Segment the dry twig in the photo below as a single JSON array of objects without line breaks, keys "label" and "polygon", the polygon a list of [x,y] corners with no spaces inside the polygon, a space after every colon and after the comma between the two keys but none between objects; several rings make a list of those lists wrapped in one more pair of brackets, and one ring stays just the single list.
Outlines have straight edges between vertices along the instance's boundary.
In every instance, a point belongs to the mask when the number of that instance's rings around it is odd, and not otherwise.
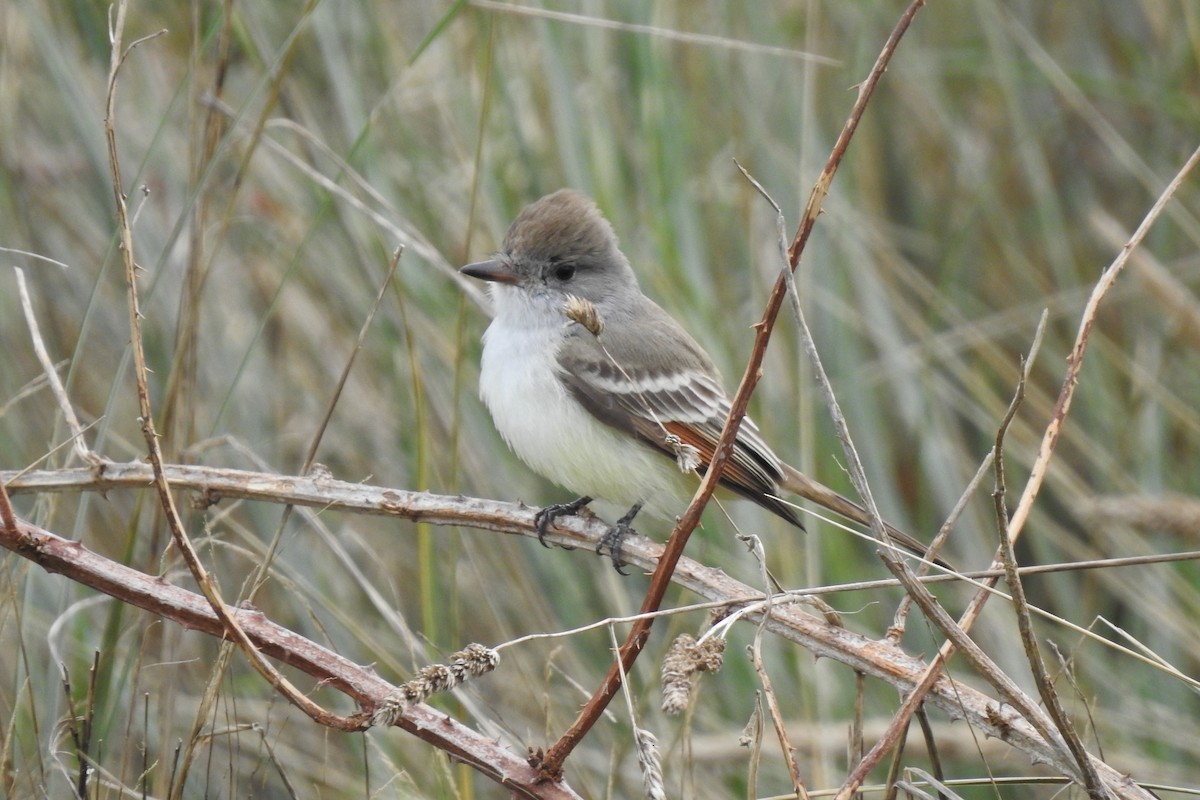
[{"label": "dry twig", "polygon": [[[228,624],[219,617],[205,597],[106,558],[75,542],[18,519],[0,529],[0,546],[38,563],[46,571],[58,574],[129,604],[210,636],[227,636]],[[353,699],[363,711],[346,719],[356,720],[358,729],[366,726],[374,709],[385,708],[390,698],[395,698],[400,688],[383,680],[372,668],[360,666],[327,649],[276,624],[255,608],[226,609],[259,653],[275,658],[312,677],[320,686],[330,688]],[[522,798],[575,798],[579,796],[564,784],[538,785],[536,772],[504,745],[423,704],[414,702],[393,720],[396,725],[470,766]],[[7,495],[0,489],[0,511],[6,507]]]},{"label": "dry twig", "polygon": [[[1009,522],[1011,540],[1015,542],[1023,528],[1046,474],[1074,395],[1085,353],[1100,303],[1114,283],[1134,249],[1139,245],[1152,225],[1186,177],[1200,160],[1200,149],[1197,149],[1164,190],[1112,264],[1102,274],[1085,307],[1053,416],[1045,431],[1034,466],[1019,503]],[[853,772],[839,792],[837,800],[846,800],[864,780],[871,767],[869,763],[877,763],[879,757],[876,751],[886,748],[898,730],[902,729],[939,677],[946,662],[956,649],[955,642],[947,641],[927,668],[919,684],[894,716],[887,736],[878,743],[860,767]],[[974,597],[956,627],[965,634],[978,618],[997,579],[993,577]],[[1122,796],[1146,796],[1125,776],[1106,775],[1101,775],[1108,789]],[[1003,566],[998,553],[992,568]]]},{"label": "dry twig", "polygon": [[[641,610],[652,611],[659,607],[689,537],[699,522],[700,516],[719,481],[750,399],[760,377],[762,360],[786,292],[787,279],[782,273],[774,286],[761,319],[756,325],[756,337],[743,377],[734,396],[722,434],[714,450],[714,456],[691,502],[671,534],[653,574]],[[914,0],[895,27],[868,76],[859,86],[858,94],[847,121],[811,194],[789,257],[790,269],[794,270],[821,209],[829,187],[867,105],[905,31],[924,0]],[[611,700],[620,681],[621,670],[614,665],[572,725],[547,752],[541,764],[545,778],[552,781],[561,776],[563,762],[595,723]],[[630,668],[648,639],[652,620],[647,619],[634,625],[620,651],[620,666],[626,670]]]},{"label": "dry twig", "polygon": [[117,217],[118,233],[126,283],[135,379],[141,427],[147,445],[149,459],[155,474],[155,483],[173,540],[214,611],[225,626],[227,634],[242,647],[253,667],[278,691],[317,722],[341,730],[358,730],[361,726],[361,721],[328,712],[304,695],[261,655],[221,597],[218,588],[199,558],[184,528],[169,484],[165,477],[159,437],[155,427],[149,392],[141,323],[142,317],[137,285],[138,267],[135,260],[131,222],[129,218],[116,139],[116,95],[119,70],[130,51],[150,37],[134,41],[127,50],[122,50],[127,4],[124,0],[117,5],[110,31],[111,57],[104,125]]},{"label": "dry twig", "polygon": [[1042,702],[1078,766],[1083,783],[1093,800],[1101,800],[1110,796],[1100,780],[1090,757],[1066,711],[1047,671],[1032,629],[1031,615],[1017,567],[1016,557],[1010,532],[1006,503],[1006,478],[1004,466],[1004,441],[1010,425],[1023,401],[1031,367],[1045,329],[1047,314],[1043,312],[1028,359],[1023,360],[1016,390],[1009,407],[998,429],[993,450],[995,469],[994,505],[1000,542],[1000,551],[1017,619],[1019,634]]},{"label": "dry twig", "polygon": [[30,300],[23,270],[15,268],[19,294],[22,308],[31,337],[34,350],[44,374],[71,434],[71,440],[74,451],[81,461],[95,467],[101,460],[88,448],[84,435],[84,430],[75,413],[62,383],[46,349]]},{"label": "dry twig", "polygon": [[[397,516],[441,524],[467,525],[503,533],[535,536],[534,511],[518,504],[443,496],[348,483],[321,477],[293,477],[182,465],[163,466],[173,487],[191,487],[209,504],[223,496],[292,503],[329,510]],[[707,566],[682,557],[672,577],[673,583],[710,601],[709,606],[743,605],[750,607],[736,616],[753,624],[764,623],[768,631],[809,650],[817,657],[827,657],[911,694],[928,666],[893,645],[859,635],[799,607],[800,594],[774,597],[771,615],[764,614],[763,593]],[[209,622],[198,623],[191,609],[186,617],[174,616],[176,588],[102,558],[77,544],[58,539],[8,536],[0,544],[42,565],[46,569],[192,627],[222,636],[217,618],[197,595],[187,594]],[[1044,763],[1066,775],[1072,774],[1073,762],[1017,715],[997,715],[998,701],[966,686],[941,677],[925,699],[956,718],[965,717],[973,727],[1004,740],[1036,762]],[[102,470],[74,469],[55,472],[0,473],[0,483],[14,492],[129,489],[146,490],[153,474],[148,464],[108,464]],[[244,609],[234,612],[266,655],[296,666],[304,660],[308,643],[289,634],[269,648],[258,639],[257,616]],[[607,529],[600,521],[570,518],[560,521],[558,534],[568,543],[593,546]],[[642,536],[628,541],[623,552],[630,563],[646,569],[660,560],[664,546]],[[491,760],[491,753],[476,751],[471,759],[434,741],[435,745],[493,775],[483,764]],[[1120,797],[1146,797],[1131,782]],[[1140,655],[1098,637],[1099,641],[1135,658]],[[1118,772],[1103,766],[1100,776],[1111,783]],[[0,520],[5,517],[5,495],[0,492]],[[387,686],[371,698],[386,696],[395,687]],[[1171,670],[1171,676],[1184,681],[1186,676]],[[1139,656],[1162,670],[1170,668]],[[299,646],[299,652],[288,651],[288,643]],[[363,704],[368,708],[378,701],[369,698]],[[1132,563],[1146,563],[1146,559],[1126,559]],[[837,587],[821,587],[816,591],[827,592]],[[358,700],[352,686],[345,691]],[[335,678],[333,688],[343,689]]]}]

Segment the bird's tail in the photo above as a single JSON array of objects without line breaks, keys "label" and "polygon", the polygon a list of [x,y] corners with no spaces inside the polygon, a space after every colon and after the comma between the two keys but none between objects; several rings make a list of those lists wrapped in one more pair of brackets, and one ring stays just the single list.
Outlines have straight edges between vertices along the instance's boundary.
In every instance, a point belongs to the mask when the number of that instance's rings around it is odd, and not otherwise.
[{"label": "bird's tail", "polygon": [[[860,506],[825,486],[809,478],[797,470],[783,463],[782,468],[783,478],[780,485],[782,489],[818,504],[850,520],[869,526],[870,522],[867,512]],[[884,527],[889,537],[897,544],[923,557],[927,552],[927,547],[920,541],[884,521]],[[935,563],[945,566],[950,566],[940,559],[935,559]]]}]

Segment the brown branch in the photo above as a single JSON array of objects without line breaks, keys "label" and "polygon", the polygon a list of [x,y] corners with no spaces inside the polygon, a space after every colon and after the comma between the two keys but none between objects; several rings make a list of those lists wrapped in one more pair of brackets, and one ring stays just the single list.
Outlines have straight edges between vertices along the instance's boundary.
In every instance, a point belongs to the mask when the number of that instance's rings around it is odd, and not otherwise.
[{"label": "brown branch", "polygon": [[[1126,245],[1101,276],[1084,308],[1079,329],[1052,417],[1045,431],[1039,452],[1019,503],[1009,522],[1010,535],[1013,542],[1018,538],[1045,477],[1073,397],[1099,306],[1130,257],[1183,181],[1200,160],[1199,147],[1163,191]],[[956,650],[955,644],[947,640],[927,669],[918,685],[894,716],[887,733],[867,756],[877,763],[881,748],[903,727],[939,677],[944,665]],[[965,634],[973,627],[999,577],[988,579],[972,599],[957,626]],[[847,780],[837,796],[837,800],[846,800],[865,779],[871,766],[865,759]],[[1117,791],[1129,783],[1123,778],[1118,786],[1102,775],[1110,791]],[[1002,560],[998,551],[992,562],[992,569],[1003,568]]]},{"label": "brown branch", "polygon": [[1082,314],[1076,339],[1067,361],[1067,368],[1051,420],[1046,429],[1024,491],[1010,520],[1010,531],[1014,542],[1018,539],[1045,477],[1073,398],[1087,348],[1100,304],[1135,251],[1183,182],[1200,161],[1200,148],[1196,149],[1159,196],[1134,233],[1111,264],[1105,269],[1089,297]]},{"label": "brown branch", "polygon": [[[344,512],[397,517],[439,525],[462,525],[509,534],[535,536],[532,520],[536,510],[523,505],[470,497],[441,495],[337,480],[324,475],[294,476],[184,464],[163,464],[163,470],[172,488],[193,491],[193,504],[203,508],[226,500],[241,499]],[[153,486],[153,468],[142,462],[104,462],[98,468],[68,468],[52,470],[0,471],[0,481],[11,494],[90,492],[104,493],[115,490],[144,490]],[[1021,566],[1018,571],[1023,576],[1200,560],[1200,551],[1179,552]],[[575,517],[561,518],[547,533],[547,540],[560,545],[594,545],[608,528],[601,522]],[[788,595],[821,595],[847,591],[870,591],[901,585],[895,578],[825,585],[789,591]],[[922,583],[938,583],[1004,577],[1003,567],[920,577]],[[636,549],[630,552],[637,566],[651,570],[658,556]]]},{"label": "brown branch", "polygon": [[[0,528],[0,545],[46,569],[185,627],[216,637],[226,637],[228,629],[203,596],[100,556],[79,542],[66,539],[19,519],[14,526]],[[255,608],[228,609],[258,652],[274,658],[312,677],[319,686],[331,688],[354,700],[361,711],[344,718],[356,721],[355,729],[365,729],[369,715],[397,691],[397,687],[378,676],[372,668],[361,666],[273,622]],[[579,795],[563,784],[539,785],[537,773],[507,747],[489,737],[476,732],[425,704],[409,705],[395,725],[468,764],[521,798],[575,798]],[[5,496],[0,491],[0,508]]]},{"label": "brown branch", "polygon": [[135,40],[127,51],[122,49],[127,3],[123,0],[117,6],[115,19],[111,28],[111,55],[106,100],[104,126],[116,211],[120,251],[124,265],[136,389],[141,427],[154,473],[156,489],[174,542],[182,554],[186,564],[230,637],[239,645],[256,671],[290,702],[319,723],[342,730],[354,730],[357,724],[355,720],[330,713],[304,695],[260,654],[223,599],[191,543],[178,512],[169,483],[165,478],[159,437],[154,424],[147,377],[148,369],[145,357],[141,324],[142,316],[137,284],[138,266],[135,259],[131,224],[128,212],[116,139],[116,95],[119,71],[129,51],[147,39]]},{"label": "brown branch", "polygon": [[[507,534],[535,536],[534,510],[521,505],[471,498],[443,496],[348,483],[321,477],[294,477],[183,465],[164,465],[165,473],[174,488],[189,488],[207,503],[234,497],[346,512],[388,515],[442,525],[466,525]],[[762,611],[763,593],[691,559],[681,558],[671,578],[675,584],[714,604],[735,608],[758,605],[739,617],[795,644],[911,694],[929,667],[888,641],[875,641],[805,611],[788,595],[776,595],[768,618]],[[3,545],[43,564],[38,552],[55,553],[58,561],[43,567],[189,626],[222,636],[221,625],[201,597],[97,556],[76,543],[43,539],[55,547],[11,544],[31,541],[10,538]],[[944,677],[935,677],[927,702],[1026,753],[1032,762],[1047,764],[1064,775],[1072,775],[1076,765],[1016,713],[978,691]],[[395,688],[335,655],[319,649],[318,669],[304,666],[312,645],[250,610],[237,609],[236,617],[262,652],[294,666],[355,698],[363,708],[371,708]],[[0,487],[7,483],[11,492],[151,489],[154,475],[148,464],[109,464],[96,472],[78,468],[58,471],[0,472]],[[602,522],[574,517],[559,520],[549,534],[558,543],[580,546],[578,552],[587,552],[607,530]],[[629,563],[648,570],[661,560],[664,546],[642,536],[626,541],[622,554]],[[474,749],[474,758],[455,749],[442,748],[491,775],[490,769],[500,769],[489,754]],[[1132,782],[1126,781],[1119,797],[1144,798]],[[1111,788],[1119,775],[1114,769],[1096,764]],[[437,747],[442,744],[405,725],[401,725]],[[1042,572],[1054,567],[1021,568],[1022,574]],[[1146,564],[1148,559],[1123,559],[1121,563]],[[869,586],[876,589],[896,582],[874,581]],[[7,505],[0,491],[0,520]],[[287,649],[292,643],[304,648],[296,654]],[[550,783],[539,788],[543,793],[560,784]],[[451,721],[439,716],[438,725],[451,725]],[[184,606],[179,616],[172,612],[175,605]],[[819,592],[835,591],[839,587],[820,587]],[[73,566],[81,559],[87,569]],[[925,577],[932,583],[944,576]]]},{"label": "brown branch", "polygon": [[[787,290],[788,276],[796,267],[834,176],[875,88],[882,77],[900,39],[923,0],[915,0],[893,31],[866,80],[860,85],[857,99],[807,203],[798,232],[789,253],[789,269],[782,271],[773,288],[761,320],[756,325],[755,342],[712,459],[691,502],[669,537],[662,557],[656,566],[641,608],[642,614],[658,610],[686,544],[720,479],[751,397],[761,375],[761,367],[774,325]],[[634,624],[607,675],[572,725],[549,750],[541,763],[546,780],[556,780],[561,776],[563,762],[600,717],[620,685],[622,671],[628,672],[648,639],[653,618],[645,618]]]}]

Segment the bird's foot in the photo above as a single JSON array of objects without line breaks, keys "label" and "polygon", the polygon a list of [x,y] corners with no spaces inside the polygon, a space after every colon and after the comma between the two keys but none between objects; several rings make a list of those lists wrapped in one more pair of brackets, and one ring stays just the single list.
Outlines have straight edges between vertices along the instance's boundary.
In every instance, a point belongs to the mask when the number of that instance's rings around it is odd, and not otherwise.
[{"label": "bird's foot", "polygon": [[628,575],[622,568],[627,564],[621,559],[621,547],[624,540],[629,534],[637,535],[635,530],[631,527],[631,523],[641,509],[643,504],[639,503],[631,508],[629,512],[618,520],[616,524],[609,529],[597,544],[596,551],[597,555],[603,555],[606,550],[610,557],[615,570],[622,575]]},{"label": "bird's foot", "polygon": [[[548,505],[536,512],[534,519],[539,543],[546,547],[551,547],[545,540],[549,527],[558,517],[575,515],[594,499],[587,496],[582,496],[573,501],[566,503]],[[564,549],[575,549],[569,546],[563,545]]]}]

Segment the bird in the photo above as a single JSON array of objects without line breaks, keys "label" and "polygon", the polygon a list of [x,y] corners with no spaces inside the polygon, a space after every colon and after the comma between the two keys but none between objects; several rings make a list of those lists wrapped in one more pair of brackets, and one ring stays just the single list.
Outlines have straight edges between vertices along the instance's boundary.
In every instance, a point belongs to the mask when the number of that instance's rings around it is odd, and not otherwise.
[{"label": "bird", "polygon": [[[461,274],[490,283],[495,316],[484,333],[479,382],[481,397],[506,445],[532,470],[579,495],[574,502],[548,505],[534,517],[540,542],[555,518],[589,507],[612,526],[597,552],[606,547],[619,571],[620,544],[638,513],[673,521],[687,506],[711,460],[731,405],[718,370],[705,350],[673,317],[645,295],[610,223],[589,197],[573,189],[560,189],[526,206],[511,223],[499,251],[487,260],[462,266]],[[783,495],[796,494],[863,525],[870,521],[862,507],[793,468],[775,454],[752,419],[745,416],[721,476],[721,487],[753,502],[802,530],[802,521]],[[920,555],[927,551],[922,542],[887,524],[887,532],[895,542]]]}]

